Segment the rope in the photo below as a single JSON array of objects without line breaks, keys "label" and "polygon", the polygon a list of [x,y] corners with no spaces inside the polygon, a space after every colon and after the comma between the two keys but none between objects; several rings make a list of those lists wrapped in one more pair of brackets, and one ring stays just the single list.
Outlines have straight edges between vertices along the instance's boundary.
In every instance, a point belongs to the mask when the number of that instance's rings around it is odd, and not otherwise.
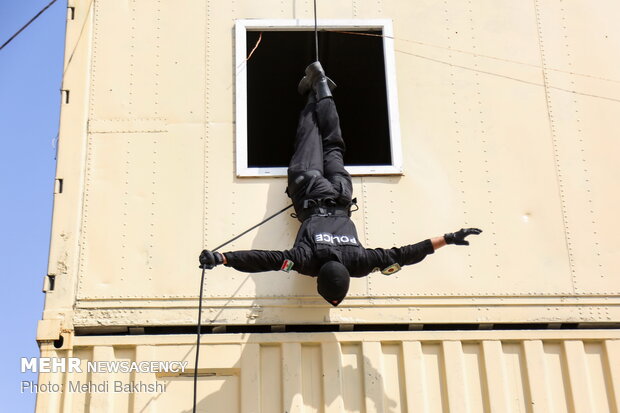
[{"label": "rope", "polygon": [[232,242],[236,240],[242,236],[246,234],[252,230],[262,225],[287,210],[293,206],[293,204],[291,204],[286,207],[282,209],[255,225],[238,235],[229,240],[215,248],[211,251],[217,251]]},{"label": "rope", "polygon": [[[201,320],[205,274],[205,270],[203,267],[202,272],[200,286],[199,299],[197,328],[196,351],[195,364],[193,382],[193,408],[192,412],[196,413],[197,401],[198,368],[199,362],[199,356],[201,336]],[[291,204],[282,209],[245,231],[213,249],[214,252],[229,244],[242,236],[279,215],[293,206],[293,204]]]},{"label": "rope", "polygon": [[316,0],[314,0],[314,26],[315,46],[315,61],[319,61],[319,55],[318,40],[317,19],[317,11]]},{"label": "rope", "polygon": [[196,350],[195,365],[193,383],[193,413],[196,413],[197,401],[197,385],[199,357],[200,344],[201,334],[201,318],[202,308],[203,294],[203,290],[205,275],[205,270],[203,267],[200,285],[199,302],[199,309],[197,327],[197,337]]}]

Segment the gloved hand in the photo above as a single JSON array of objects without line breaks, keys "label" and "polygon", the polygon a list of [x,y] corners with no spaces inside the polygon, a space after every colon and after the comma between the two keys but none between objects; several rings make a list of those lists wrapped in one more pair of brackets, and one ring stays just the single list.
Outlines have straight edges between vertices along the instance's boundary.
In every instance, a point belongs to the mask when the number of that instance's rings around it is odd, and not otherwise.
[{"label": "gloved hand", "polygon": [[223,257],[221,253],[217,252],[213,252],[209,250],[203,250],[199,257],[200,264],[199,268],[204,269],[213,269],[214,267],[223,263]]},{"label": "gloved hand", "polygon": [[469,241],[465,240],[465,237],[472,235],[476,235],[481,234],[482,230],[475,228],[469,228],[465,229],[460,229],[459,231],[452,233],[448,233],[443,236],[447,244],[464,245],[469,245]]}]

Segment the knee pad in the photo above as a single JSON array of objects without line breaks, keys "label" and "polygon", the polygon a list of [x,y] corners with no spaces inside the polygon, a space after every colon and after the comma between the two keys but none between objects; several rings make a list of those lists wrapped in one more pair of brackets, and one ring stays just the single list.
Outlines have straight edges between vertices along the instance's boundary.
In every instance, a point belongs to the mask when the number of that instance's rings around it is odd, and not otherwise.
[{"label": "knee pad", "polygon": [[308,170],[289,175],[288,180],[288,186],[287,191],[290,196],[294,196],[298,192],[303,189],[308,187],[309,184],[314,181],[318,178],[322,176],[321,172],[317,170]]},{"label": "knee pad", "polygon": [[337,201],[342,204],[347,204],[351,202],[353,189],[351,180],[349,176],[336,175],[332,177],[332,182],[338,194],[338,198]]}]

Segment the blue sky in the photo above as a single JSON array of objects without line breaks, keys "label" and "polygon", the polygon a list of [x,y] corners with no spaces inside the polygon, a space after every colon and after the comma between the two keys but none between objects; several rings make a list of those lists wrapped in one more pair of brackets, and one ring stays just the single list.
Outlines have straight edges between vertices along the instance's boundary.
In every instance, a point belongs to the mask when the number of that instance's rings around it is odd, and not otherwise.
[{"label": "blue sky", "polygon": [[[39,353],[35,339],[37,321],[41,318],[44,299],[42,291],[43,279],[46,273],[49,248],[55,167],[55,139],[58,132],[66,8],[66,0],[59,0],[0,52],[0,122],[2,141],[0,153],[0,176],[2,181],[0,211],[1,309],[3,329],[0,351],[3,371],[0,375],[0,396],[2,411],[27,412],[34,410],[35,395],[20,393],[20,381],[25,380],[36,380],[36,376],[20,373],[19,357],[37,357]],[[51,0],[10,1],[0,0],[0,45],[4,42]]]}]

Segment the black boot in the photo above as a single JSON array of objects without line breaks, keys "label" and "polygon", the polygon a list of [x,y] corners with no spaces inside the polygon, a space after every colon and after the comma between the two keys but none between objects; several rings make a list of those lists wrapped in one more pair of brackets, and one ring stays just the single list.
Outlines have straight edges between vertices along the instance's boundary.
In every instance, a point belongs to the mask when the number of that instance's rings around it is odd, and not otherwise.
[{"label": "black boot", "polygon": [[326,76],[320,62],[316,61],[308,66],[305,70],[305,75],[298,84],[298,92],[303,95],[313,90],[317,101],[327,97],[332,97],[331,91],[337,86],[334,82]]},{"label": "black boot", "polygon": [[337,86],[329,77],[324,76],[321,78],[316,80],[313,84],[313,89],[315,93],[317,101],[321,100],[328,97],[332,97],[331,91]]}]

